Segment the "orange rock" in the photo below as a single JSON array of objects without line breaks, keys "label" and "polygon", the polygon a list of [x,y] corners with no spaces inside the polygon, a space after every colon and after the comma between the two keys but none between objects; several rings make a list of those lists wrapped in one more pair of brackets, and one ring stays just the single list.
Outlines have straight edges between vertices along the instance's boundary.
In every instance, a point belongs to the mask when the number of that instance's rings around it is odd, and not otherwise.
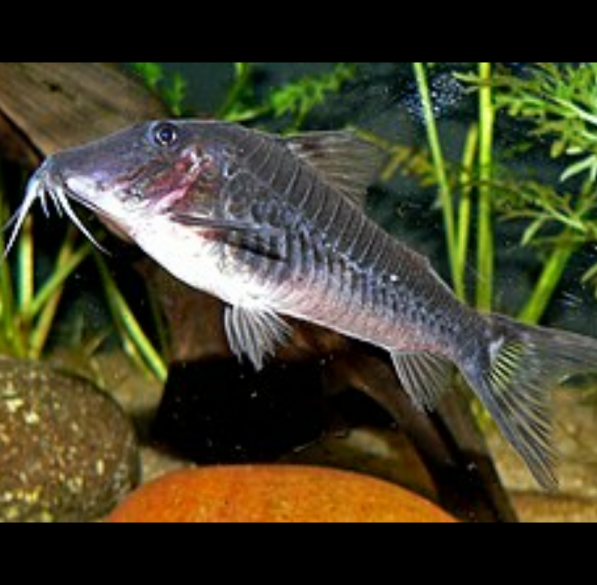
[{"label": "orange rock", "polygon": [[328,469],[292,466],[246,466],[242,467],[213,467],[173,473],[143,487],[129,497],[107,520],[113,523],[160,523],[164,522],[205,523],[394,523],[444,523],[455,522],[447,514],[420,497],[389,483],[352,473]]}]

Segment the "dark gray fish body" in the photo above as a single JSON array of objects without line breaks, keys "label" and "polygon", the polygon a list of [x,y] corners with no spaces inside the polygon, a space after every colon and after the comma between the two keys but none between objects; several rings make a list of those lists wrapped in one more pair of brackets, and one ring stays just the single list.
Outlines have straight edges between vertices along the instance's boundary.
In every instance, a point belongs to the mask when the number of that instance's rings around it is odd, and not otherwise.
[{"label": "dark gray fish body", "polygon": [[[418,351],[433,350],[453,357],[452,346],[462,329],[463,320],[470,320],[470,311],[457,302],[449,290],[434,273],[427,260],[397,242],[366,217],[358,200],[335,185],[324,181],[317,170],[296,154],[296,145],[283,140],[233,127],[229,129],[240,133],[239,145],[228,181],[221,191],[221,208],[216,218],[224,223],[248,227],[249,231],[230,232],[224,237],[231,263],[237,271],[247,271],[253,281],[267,291],[268,303],[277,312],[308,320],[393,350]],[[300,146],[316,159],[318,149],[328,157],[329,149],[355,147],[354,138],[343,135],[322,135],[300,138]],[[357,143],[361,156],[370,157],[376,153],[365,145]],[[202,219],[191,212],[186,219],[187,223],[201,225]],[[360,160],[350,159],[344,163],[358,165]],[[341,169],[349,175],[352,168]]]},{"label": "dark gray fish body", "polygon": [[213,122],[178,121],[149,123],[50,158],[32,180],[14,232],[35,200],[49,197],[81,227],[68,202],[73,199],[92,209],[108,224],[132,240],[178,278],[229,303],[224,322],[231,348],[238,356],[246,356],[259,368],[287,336],[288,327],[280,316],[289,316],[315,323],[389,350],[404,388],[420,409],[432,409],[454,367],[458,368],[541,483],[548,488],[555,485],[548,390],[566,376],[597,368],[597,341],[562,332],[526,327],[500,316],[484,316],[461,304],[433,270],[428,261],[381,230],[364,213],[364,194],[380,165],[377,149],[347,133],[318,133],[286,138],[255,132],[236,125]]}]

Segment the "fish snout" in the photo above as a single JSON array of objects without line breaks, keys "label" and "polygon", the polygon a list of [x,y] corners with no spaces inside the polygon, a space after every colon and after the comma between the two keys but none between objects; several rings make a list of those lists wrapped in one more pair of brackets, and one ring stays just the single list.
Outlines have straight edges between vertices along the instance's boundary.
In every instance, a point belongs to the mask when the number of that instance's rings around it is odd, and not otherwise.
[{"label": "fish snout", "polygon": [[64,191],[65,184],[59,163],[54,156],[49,156],[43,163],[30,179],[26,189],[25,204],[29,202],[33,204],[36,200],[40,200],[43,208],[46,209],[46,196],[50,195],[52,198],[57,191]]}]

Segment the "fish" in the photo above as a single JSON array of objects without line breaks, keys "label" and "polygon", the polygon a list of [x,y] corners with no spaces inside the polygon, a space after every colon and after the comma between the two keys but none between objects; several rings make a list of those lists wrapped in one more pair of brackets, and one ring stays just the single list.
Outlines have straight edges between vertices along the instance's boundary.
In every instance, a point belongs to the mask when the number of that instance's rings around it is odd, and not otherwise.
[{"label": "fish", "polygon": [[5,254],[9,252],[31,207],[39,201],[47,214],[51,203],[92,239],[70,203],[78,204],[92,211],[111,229],[131,241],[179,280],[225,302],[224,325],[231,352],[260,369],[292,335],[288,318],[315,324],[388,351],[402,386],[419,412],[432,411],[458,371],[543,488],[557,490],[556,455],[552,437],[551,391],[562,382],[578,374],[597,370],[597,341],[571,332],[524,325],[500,314],[483,314],[458,300],[427,259],[389,234],[367,216],[365,206],[367,190],[377,177],[385,157],[375,146],[347,131],[314,132],[289,136],[274,135],[229,122],[190,120],[151,120],[98,140],[48,157],[29,182],[21,208],[16,212]]}]

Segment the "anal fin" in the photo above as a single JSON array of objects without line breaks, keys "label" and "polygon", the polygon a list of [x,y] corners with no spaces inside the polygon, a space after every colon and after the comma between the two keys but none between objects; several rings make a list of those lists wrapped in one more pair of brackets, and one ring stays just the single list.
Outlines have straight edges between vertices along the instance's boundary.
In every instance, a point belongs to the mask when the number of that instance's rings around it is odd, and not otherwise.
[{"label": "anal fin", "polygon": [[418,410],[423,411],[433,411],[443,391],[449,388],[454,370],[452,363],[442,357],[429,353],[406,353],[394,352],[392,357],[398,376],[405,390]]},{"label": "anal fin", "polygon": [[266,357],[274,355],[278,345],[284,343],[290,337],[291,329],[289,325],[273,311],[258,309],[251,309],[239,306],[231,306],[226,308],[225,315],[225,330],[231,351],[241,360],[246,355],[258,371],[262,369]]}]

